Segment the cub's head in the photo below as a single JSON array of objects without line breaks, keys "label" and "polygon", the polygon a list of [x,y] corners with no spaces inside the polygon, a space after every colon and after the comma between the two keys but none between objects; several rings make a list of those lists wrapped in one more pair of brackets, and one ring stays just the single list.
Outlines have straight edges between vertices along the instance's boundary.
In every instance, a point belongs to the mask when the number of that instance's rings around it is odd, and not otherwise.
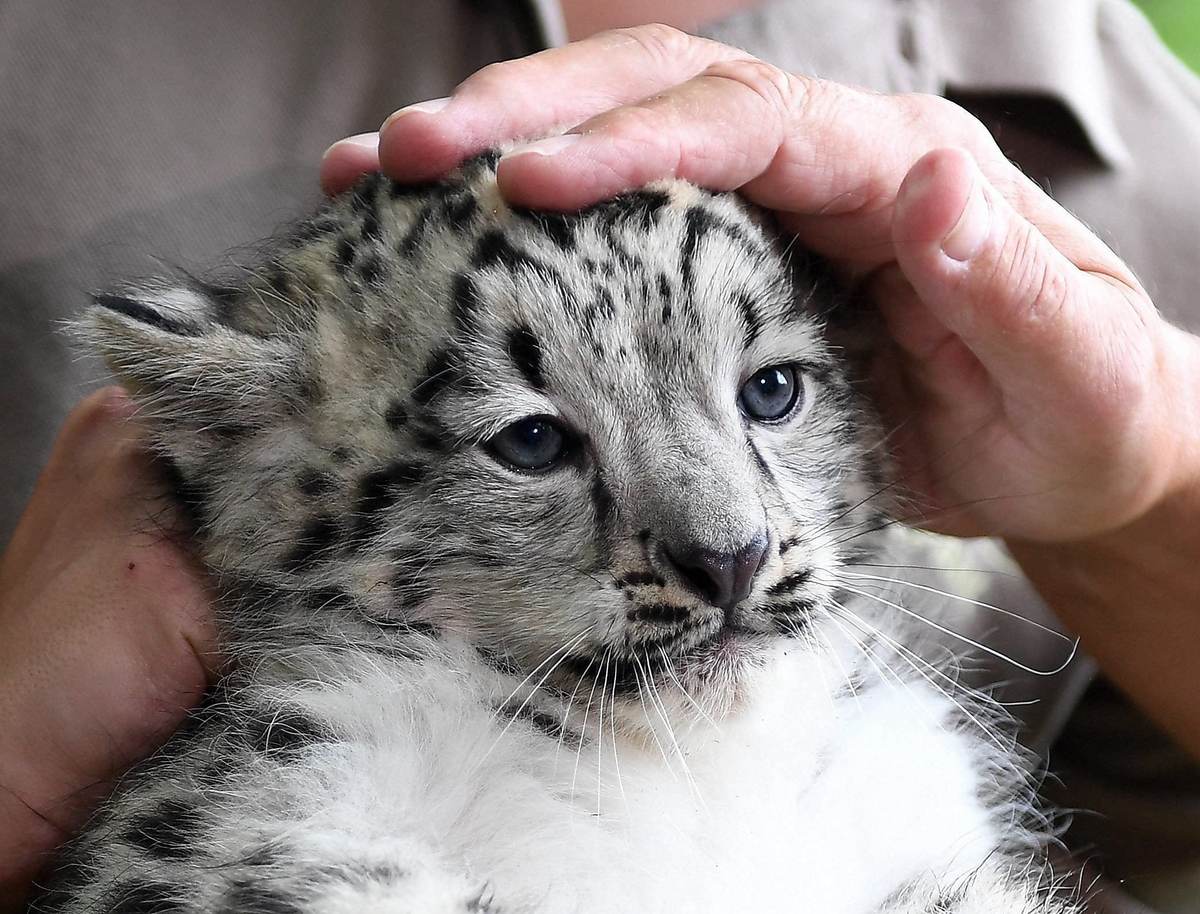
[{"label": "cub's head", "polygon": [[228,598],[232,638],[261,646],[371,627],[399,638],[456,632],[489,653],[571,690],[603,676],[607,688],[635,700],[641,687],[729,690],[776,639],[802,636],[829,604],[856,534],[872,524],[872,495],[879,488],[875,426],[862,412],[821,327],[824,288],[792,266],[740,201],[678,183],[659,185],[571,216],[515,211],[497,196],[491,162],[483,158],[438,184],[404,188],[375,176],[298,227],[244,280],[218,284],[166,285],[98,297],[83,332],[142,403],[159,449],[198,525],[202,554]]}]

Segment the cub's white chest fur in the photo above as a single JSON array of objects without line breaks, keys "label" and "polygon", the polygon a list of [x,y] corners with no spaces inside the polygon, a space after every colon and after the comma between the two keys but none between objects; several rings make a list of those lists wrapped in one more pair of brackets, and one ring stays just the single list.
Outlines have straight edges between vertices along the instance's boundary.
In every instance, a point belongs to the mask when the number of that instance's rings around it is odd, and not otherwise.
[{"label": "cub's white chest fur", "polygon": [[653,729],[631,735],[594,701],[580,740],[554,742],[522,720],[491,715],[458,669],[430,666],[418,676],[369,663],[335,686],[306,693],[304,703],[315,715],[339,717],[347,740],[315,751],[287,791],[314,800],[307,826],[336,842],[351,822],[356,833],[382,839],[404,830],[436,850],[446,866],[487,882],[499,910],[562,912],[744,912],[806,910],[851,914],[877,911],[896,889],[937,875],[936,884],[950,888],[972,877],[1003,843],[996,811],[985,807],[984,756],[997,751],[964,725],[957,706],[923,682],[875,682],[859,692],[830,688],[862,661],[848,644],[834,641],[824,653],[780,646],[753,675],[744,712],[714,724],[697,713],[683,726],[650,712]]}]

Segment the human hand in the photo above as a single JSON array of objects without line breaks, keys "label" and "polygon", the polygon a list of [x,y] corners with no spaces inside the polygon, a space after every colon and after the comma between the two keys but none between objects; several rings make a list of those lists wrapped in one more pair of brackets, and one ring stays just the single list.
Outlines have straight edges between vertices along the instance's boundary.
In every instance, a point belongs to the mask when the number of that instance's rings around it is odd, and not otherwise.
[{"label": "human hand", "polygon": [[894,340],[876,372],[879,401],[895,426],[901,476],[928,526],[950,532],[998,534],[1020,539],[1067,541],[1125,526],[1183,487],[1200,485],[1198,342],[1164,323],[1132,273],[1108,248],[1007,161],[983,126],[952,103],[929,96],[886,96],[787,74],[741,52],[660,26],[608,33],[559,49],[487,68],[457,87],[448,104],[426,103],[401,110],[379,133],[335,145],[326,155],[321,180],[330,193],[343,189],[364,172],[380,167],[401,181],[422,181],[443,173],[468,156],[512,138],[545,135],[572,124],[571,135],[517,148],[502,158],[497,176],[504,196],[521,206],[572,209],[664,177],[678,176],[713,189],[735,189],[778,214],[781,224],[873,296]]},{"label": "human hand", "polygon": [[161,744],[202,696],[215,662],[208,596],[191,557],[162,529],[170,514],[162,498],[164,486],[141,443],[129,396],[115,387],[91,395],[73,411],[62,430],[33,497],[0,562],[0,910],[16,908],[48,852],[76,830],[119,773]]}]

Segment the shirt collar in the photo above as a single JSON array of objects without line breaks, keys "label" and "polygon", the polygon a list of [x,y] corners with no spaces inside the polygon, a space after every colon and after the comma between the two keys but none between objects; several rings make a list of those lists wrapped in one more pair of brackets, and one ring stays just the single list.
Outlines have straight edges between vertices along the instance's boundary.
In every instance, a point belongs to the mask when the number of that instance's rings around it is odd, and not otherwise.
[{"label": "shirt collar", "polygon": [[1076,117],[1097,156],[1111,167],[1126,164],[1130,156],[1118,130],[1111,101],[1108,72],[1103,54],[1106,41],[1101,25],[1103,0],[935,0],[931,3],[936,63],[945,87],[973,93],[1041,94],[1055,98]]}]

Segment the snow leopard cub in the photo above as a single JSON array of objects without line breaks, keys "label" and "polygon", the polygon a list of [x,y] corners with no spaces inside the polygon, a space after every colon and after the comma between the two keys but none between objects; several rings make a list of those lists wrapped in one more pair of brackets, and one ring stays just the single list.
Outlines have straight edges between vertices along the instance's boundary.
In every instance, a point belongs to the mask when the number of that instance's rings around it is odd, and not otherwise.
[{"label": "snow leopard cub", "polygon": [[38,909],[99,914],[359,914],[363,912],[924,912],[1018,914],[1071,910],[1040,885],[1035,836],[1016,825],[1028,808],[1018,766],[930,683],[880,674],[903,628],[843,590],[846,567],[880,536],[881,436],[821,331],[829,292],[787,259],[737,198],[666,183],[569,216],[512,210],[496,193],[493,157],[480,157],[440,183],[406,188],[376,175],[297,228],[243,282],[157,286],[98,298],[82,330],[142,404],[219,593],[233,666],[181,734],[128,778],[51,875]]}]

